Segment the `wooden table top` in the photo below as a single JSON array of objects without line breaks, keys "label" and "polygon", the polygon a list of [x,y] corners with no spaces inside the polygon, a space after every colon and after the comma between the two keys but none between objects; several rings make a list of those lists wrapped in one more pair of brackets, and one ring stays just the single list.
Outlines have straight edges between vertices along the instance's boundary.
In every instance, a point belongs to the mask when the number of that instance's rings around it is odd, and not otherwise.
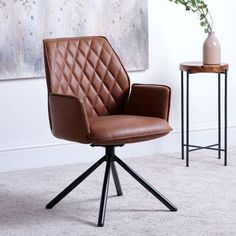
[{"label": "wooden table top", "polygon": [[188,71],[190,73],[224,73],[226,69],[227,71],[229,67],[227,63],[223,63],[215,65],[206,65],[202,63],[204,62],[200,62],[194,61],[196,62],[186,62],[180,63],[180,67],[179,67],[181,71]]}]

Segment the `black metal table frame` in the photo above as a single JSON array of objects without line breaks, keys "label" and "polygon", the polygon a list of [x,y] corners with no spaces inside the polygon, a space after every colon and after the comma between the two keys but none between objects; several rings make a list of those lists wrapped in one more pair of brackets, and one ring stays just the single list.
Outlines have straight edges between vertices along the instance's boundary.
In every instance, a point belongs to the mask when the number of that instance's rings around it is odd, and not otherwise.
[{"label": "black metal table frame", "polygon": [[[193,145],[189,144],[189,130],[190,132],[189,125],[189,75],[191,74],[187,69],[186,74],[186,89],[184,89],[184,71],[181,70],[181,149],[182,159],[184,159],[186,153],[186,165],[188,168],[189,164],[189,153],[196,150],[205,149],[214,150],[218,151],[218,159],[221,159],[221,152],[224,152],[224,165],[227,166],[227,69],[226,71],[217,73],[218,75],[218,143],[216,144],[209,145],[205,146]],[[224,145],[222,148],[222,135],[221,130],[222,128],[221,123],[222,125],[221,104],[221,74],[225,75],[224,76],[224,132]],[[184,100],[186,96],[186,111],[185,113]],[[186,126],[186,141],[185,138],[185,124]],[[186,114],[186,123],[184,117]]]}]

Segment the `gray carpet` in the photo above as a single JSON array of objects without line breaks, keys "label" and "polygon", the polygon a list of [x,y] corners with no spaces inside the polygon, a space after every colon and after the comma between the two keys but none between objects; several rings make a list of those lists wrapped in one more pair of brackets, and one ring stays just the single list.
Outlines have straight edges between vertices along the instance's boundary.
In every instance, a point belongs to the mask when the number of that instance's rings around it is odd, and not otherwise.
[{"label": "gray carpet", "polygon": [[52,210],[46,210],[44,205],[88,167],[92,163],[14,172],[0,173],[0,236],[17,235],[21,236],[35,235],[40,236],[81,235],[85,236],[94,235],[117,235],[121,236],[146,235],[163,235],[184,236],[197,235],[206,236],[236,235],[236,149],[229,151],[229,166],[225,167],[221,164],[224,162],[204,152],[196,152],[191,154],[191,166],[187,169],[178,154],[173,154],[158,156],[129,159],[125,161],[150,182],[178,207],[178,212],[171,212],[117,165],[124,195],[116,198],[113,180],[110,185],[105,226],[101,228],[96,227],[103,175],[105,166],[103,165]]}]

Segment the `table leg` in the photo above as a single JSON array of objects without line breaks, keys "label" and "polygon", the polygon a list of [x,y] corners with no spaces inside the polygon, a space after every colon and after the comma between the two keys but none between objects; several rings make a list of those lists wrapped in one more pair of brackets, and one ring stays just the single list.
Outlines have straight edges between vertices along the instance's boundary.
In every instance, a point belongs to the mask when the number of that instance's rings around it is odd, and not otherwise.
[{"label": "table leg", "polygon": [[182,159],[184,159],[184,73],[185,72],[181,71],[181,151]]},{"label": "table leg", "polygon": [[224,161],[224,165],[227,166],[227,70],[225,70],[225,121],[224,130],[225,128],[224,132],[225,130],[224,137],[225,137],[224,142],[225,140],[224,146],[225,150]]},{"label": "table leg", "polygon": [[187,74],[186,89],[186,165],[188,168],[189,164],[189,73],[187,70]]},{"label": "table leg", "polygon": [[219,147],[218,154],[218,159],[221,159],[221,149],[220,151],[221,147],[221,73],[218,73],[218,149]]}]

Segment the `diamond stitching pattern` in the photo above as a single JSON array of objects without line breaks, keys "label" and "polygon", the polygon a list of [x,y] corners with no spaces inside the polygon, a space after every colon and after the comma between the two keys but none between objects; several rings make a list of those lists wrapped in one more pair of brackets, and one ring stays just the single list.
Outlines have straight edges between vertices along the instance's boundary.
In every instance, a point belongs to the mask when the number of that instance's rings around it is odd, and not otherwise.
[{"label": "diamond stitching pattern", "polygon": [[119,60],[113,50],[105,39],[100,37],[86,37],[82,38],[78,38],[55,40],[53,48],[49,52],[51,83],[52,92],[57,93],[75,96],[78,96],[84,100],[87,111],[89,117],[94,116],[112,114],[116,114],[125,101],[126,96],[129,90],[129,80]]}]

